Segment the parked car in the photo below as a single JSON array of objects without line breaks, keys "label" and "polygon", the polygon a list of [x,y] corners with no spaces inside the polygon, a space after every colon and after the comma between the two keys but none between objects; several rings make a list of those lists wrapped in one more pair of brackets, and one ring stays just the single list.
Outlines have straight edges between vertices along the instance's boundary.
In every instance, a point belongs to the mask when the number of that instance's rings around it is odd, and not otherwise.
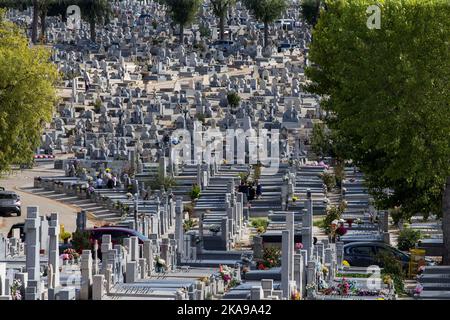
[{"label": "parked car", "polygon": [[[138,239],[139,244],[143,244],[143,242],[149,239],[142,234],[132,229],[121,227],[110,226],[106,227],[102,227],[90,229],[85,230],[90,232],[89,239],[92,245],[97,239],[100,250],[102,238],[103,235],[111,235],[111,241],[113,246],[118,244],[123,245],[123,239],[131,237],[135,235]],[[101,254],[99,249],[98,253],[99,258],[101,258]]]},{"label": "parked car", "polygon": [[21,205],[20,196],[16,193],[12,191],[7,191],[1,190],[0,193],[0,215],[2,215],[14,213],[18,216],[21,216]]},{"label": "parked car", "polygon": [[[404,270],[407,270],[409,266],[410,256],[409,254],[399,250],[396,248],[391,246],[384,243],[376,242],[353,242],[344,245],[344,258],[351,266],[362,267],[367,267],[373,265],[378,265],[382,268],[383,267],[378,260],[377,257],[380,254],[390,253],[401,263]],[[425,261],[428,265],[432,265],[435,263],[430,259],[426,258]]]},{"label": "parked car", "polygon": [[23,243],[25,240],[25,236],[24,227],[25,223],[17,223],[13,225],[12,225],[7,235],[8,238],[12,238],[13,234],[13,229],[20,229],[20,238]]}]

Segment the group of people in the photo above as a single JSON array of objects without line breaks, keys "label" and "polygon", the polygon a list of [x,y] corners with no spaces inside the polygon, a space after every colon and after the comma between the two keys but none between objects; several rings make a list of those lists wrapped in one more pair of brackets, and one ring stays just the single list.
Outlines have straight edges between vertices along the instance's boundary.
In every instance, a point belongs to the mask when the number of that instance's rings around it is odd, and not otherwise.
[{"label": "group of people", "polygon": [[257,181],[256,183],[252,182],[241,181],[241,182],[238,188],[238,192],[242,192],[246,197],[247,201],[253,201],[255,198],[258,199],[262,196],[262,185]]},{"label": "group of people", "polygon": [[118,184],[118,180],[116,175],[112,173],[109,169],[106,169],[104,173],[100,173],[97,177],[96,181],[95,182],[95,188],[97,189],[101,189],[105,188],[110,189],[116,188]]}]

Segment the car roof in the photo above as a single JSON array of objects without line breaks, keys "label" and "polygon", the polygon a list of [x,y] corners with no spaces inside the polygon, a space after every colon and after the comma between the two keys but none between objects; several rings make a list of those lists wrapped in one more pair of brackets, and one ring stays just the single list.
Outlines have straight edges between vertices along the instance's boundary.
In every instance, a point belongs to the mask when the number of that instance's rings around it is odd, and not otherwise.
[{"label": "car roof", "polygon": [[364,242],[351,242],[344,245],[344,247],[348,246],[352,246],[367,245],[373,245],[384,246],[388,246],[384,243],[380,242],[374,242],[366,241]]},{"label": "car roof", "polygon": [[108,230],[119,230],[126,231],[135,232],[135,230],[128,228],[116,226],[106,226],[104,227],[99,227],[87,229],[85,230],[89,231],[93,231],[98,230],[102,231],[103,230],[107,231]]},{"label": "car roof", "polygon": [[0,194],[16,194],[17,196],[17,193],[13,191],[6,191],[0,190]]},{"label": "car roof", "polygon": [[17,227],[24,227],[25,223],[15,223],[17,224],[13,224],[11,227],[11,229]]}]

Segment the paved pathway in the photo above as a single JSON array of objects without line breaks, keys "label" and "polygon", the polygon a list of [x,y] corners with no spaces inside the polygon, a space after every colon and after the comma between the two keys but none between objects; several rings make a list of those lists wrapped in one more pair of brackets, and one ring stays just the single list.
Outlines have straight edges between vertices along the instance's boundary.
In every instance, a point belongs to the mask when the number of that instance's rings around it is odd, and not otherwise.
[{"label": "paved pathway", "polygon": [[[41,176],[56,176],[65,174],[62,170],[57,170],[53,169],[53,163],[36,166],[34,169],[20,170],[16,170],[0,179],[0,186],[4,187],[7,190],[11,190],[16,192],[20,195],[22,204],[22,216],[16,217],[15,215],[0,217],[0,233],[7,233],[12,225],[16,223],[24,222],[26,215],[26,207],[29,206],[35,205],[39,206],[39,211],[40,215],[47,215],[53,212],[59,213],[60,223],[64,225],[66,230],[70,232],[75,231],[76,225],[76,213],[79,209],[74,206],[65,204],[56,200],[45,198],[41,196],[27,192],[27,189],[33,186],[34,177]],[[88,221],[88,226],[93,226],[92,222]]]}]

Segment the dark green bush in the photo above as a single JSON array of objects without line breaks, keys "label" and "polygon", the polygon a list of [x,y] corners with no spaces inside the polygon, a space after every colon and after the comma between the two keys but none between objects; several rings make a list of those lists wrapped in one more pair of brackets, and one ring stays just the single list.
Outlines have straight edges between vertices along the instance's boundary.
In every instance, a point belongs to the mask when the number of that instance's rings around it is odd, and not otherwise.
[{"label": "dark green bush", "polygon": [[410,249],[414,248],[416,244],[422,237],[421,233],[420,231],[408,228],[404,228],[400,233],[398,239],[398,244],[397,246],[399,250],[407,251]]}]

